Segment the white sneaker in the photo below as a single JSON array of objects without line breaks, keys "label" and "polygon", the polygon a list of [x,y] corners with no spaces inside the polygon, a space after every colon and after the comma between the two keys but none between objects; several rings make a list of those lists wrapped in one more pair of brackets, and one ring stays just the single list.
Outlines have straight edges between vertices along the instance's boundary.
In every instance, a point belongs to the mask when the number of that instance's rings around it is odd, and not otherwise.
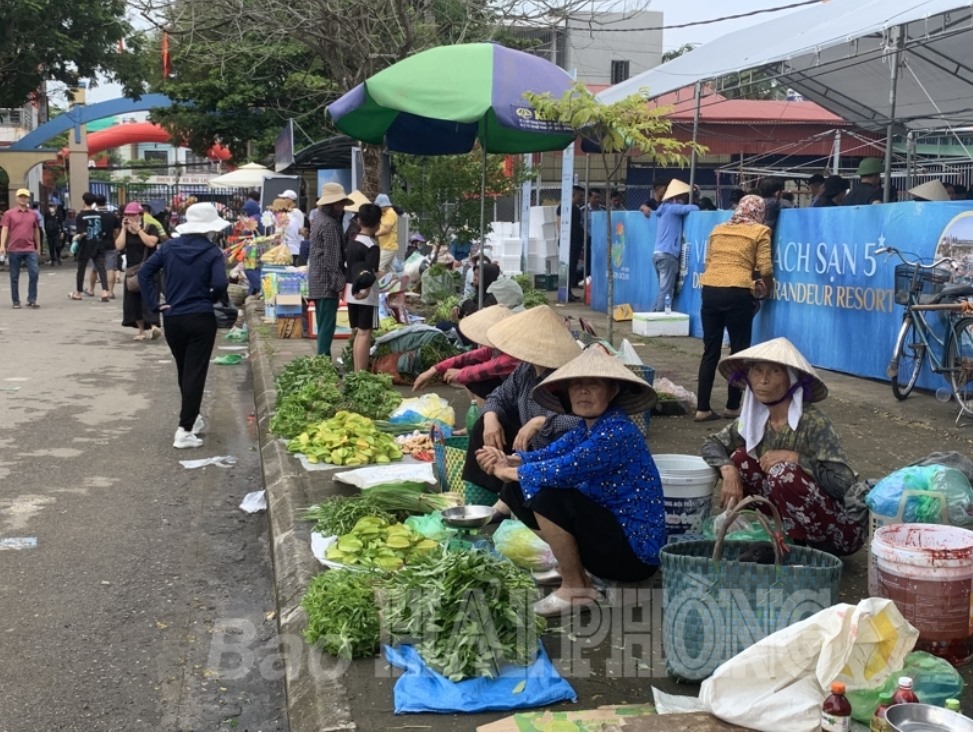
[{"label": "white sneaker", "polygon": [[203,445],[202,439],[198,438],[193,432],[185,431],[182,427],[178,427],[174,437],[173,447],[179,449],[197,448]]},{"label": "white sneaker", "polygon": [[193,425],[192,433],[197,434],[202,433],[205,429],[205,423],[201,415],[202,414],[198,414]]}]

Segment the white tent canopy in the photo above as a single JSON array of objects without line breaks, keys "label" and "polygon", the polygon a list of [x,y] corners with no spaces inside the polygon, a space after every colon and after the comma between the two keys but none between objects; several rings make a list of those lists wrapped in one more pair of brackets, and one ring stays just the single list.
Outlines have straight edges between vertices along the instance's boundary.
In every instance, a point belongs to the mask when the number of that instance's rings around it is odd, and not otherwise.
[{"label": "white tent canopy", "polygon": [[[781,83],[856,125],[870,130],[884,129],[892,122],[908,129],[933,129],[973,124],[973,0],[831,0],[727,35],[601,92],[597,98],[609,104],[646,89],[650,99],[694,84],[749,69],[766,70]],[[892,59],[898,49],[902,59],[894,85],[892,78]]]},{"label": "white tent canopy", "polygon": [[208,183],[211,188],[259,188],[265,177],[275,172],[266,167],[256,163],[248,163],[229,173],[211,179]]}]

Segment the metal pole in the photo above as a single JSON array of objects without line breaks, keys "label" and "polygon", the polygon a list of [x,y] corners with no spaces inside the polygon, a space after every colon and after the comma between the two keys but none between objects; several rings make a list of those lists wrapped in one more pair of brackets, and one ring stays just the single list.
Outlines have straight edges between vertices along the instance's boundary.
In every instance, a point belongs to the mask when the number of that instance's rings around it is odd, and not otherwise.
[{"label": "metal pole", "polygon": [[839,175],[840,168],[841,146],[841,139],[842,133],[840,129],[835,130],[833,145],[832,175]]},{"label": "metal pole", "polygon": [[907,190],[914,186],[915,142],[915,138],[914,131],[910,130],[907,132],[906,153],[906,182],[904,188]]},{"label": "metal pole", "polygon": [[892,58],[891,83],[889,99],[890,103],[889,117],[887,129],[884,167],[885,173],[883,192],[883,202],[888,203],[890,199],[891,189],[891,173],[895,112],[897,97],[897,83],[902,49],[904,44],[905,30],[904,26],[895,26],[890,32],[895,35],[895,51]]},{"label": "metal pole", "polygon": [[589,245],[590,237],[589,226],[591,213],[590,206],[590,154],[585,154],[585,203],[586,215],[583,222],[584,238],[583,267],[583,279],[582,284],[586,283],[589,272]]},{"label": "metal pole", "polygon": [[485,296],[485,280],[482,276],[482,266],[485,255],[486,236],[485,231],[485,199],[487,164],[487,153],[484,145],[481,142],[482,158],[481,184],[480,227],[480,240],[479,257],[477,261],[477,266],[480,267],[480,276],[478,279],[478,308],[482,309]]},{"label": "metal pole", "polygon": [[694,146],[691,152],[691,157],[690,178],[689,182],[690,188],[690,204],[693,200],[693,188],[695,184],[695,177],[697,162],[697,155],[695,145],[698,140],[699,121],[700,117],[701,99],[701,81],[697,81],[694,88],[695,110],[694,108],[693,128],[692,141]]}]

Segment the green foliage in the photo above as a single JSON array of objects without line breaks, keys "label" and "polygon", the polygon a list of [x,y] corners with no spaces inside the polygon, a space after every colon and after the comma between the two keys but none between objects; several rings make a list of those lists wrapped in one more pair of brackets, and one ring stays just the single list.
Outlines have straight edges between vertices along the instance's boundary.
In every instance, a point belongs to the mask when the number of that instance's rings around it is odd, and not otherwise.
[{"label": "green foliage", "polygon": [[[0,28],[3,38],[0,49],[0,107],[21,107],[49,81],[59,82],[70,87],[77,87],[80,80],[101,74],[113,80],[122,82],[131,93],[142,92],[138,70],[138,59],[145,42],[145,35],[134,32],[126,19],[126,0],[92,0],[82,3],[65,0],[19,0],[0,3]],[[128,51],[119,53],[118,44],[123,38]]]},{"label": "green foliage", "polygon": [[345,409],[373,419],[383,420],[388,418],[395,409],[402,402],[402,398],[392,386],[391,376],[387,374],[375,374],[365,371],[356,371],[348,374],[343,378],[342,387]]},{"label": "green foliage", "polygon": [[[490,231],[480,232],[480,195],[483,171],[483,154],[478,150],[465,155],[425,157],[400,154],[392,155],[396,189],[394,195],[396,203],[415,216],[415,228],[431,241],[447,245],[454,237],[467,240],[477,240]],[[510,194],[524,179],[518,169],[511,178],[504,174],[504,156],[488,155],[486,163],[486,189],[488,196],[502,196]]]},{"label": "green foliage", "polygon": [[377,652],[380,640],[380,626],[375,594],[382,577],[374,572],[336,569],[321,573],[312,580],[301,602],[307,616],[307,625],[303,634],[307,643],[318,644],[329,654],[348,660],[372,655]]},{"label": "green foliage", "polygon": [[526,274],[519,274],[512,277],[520,285],[524,295],[524,299],[523,303],[525,310],[540,305],[547,305],[549,301],[546,293],[542,290],[535,288],[530,275]]},{"label": "green foliage", "polygon": [[383,506],[372,498],[357,495],[352,497],[331,497],[320,503],[309,508],[304,515],[303,519],[315,522],[314,530],[324,536],[348,534],[362,517],[378,517],[392,523],[396,522],[398,518],[396,514],[386,511]]}]

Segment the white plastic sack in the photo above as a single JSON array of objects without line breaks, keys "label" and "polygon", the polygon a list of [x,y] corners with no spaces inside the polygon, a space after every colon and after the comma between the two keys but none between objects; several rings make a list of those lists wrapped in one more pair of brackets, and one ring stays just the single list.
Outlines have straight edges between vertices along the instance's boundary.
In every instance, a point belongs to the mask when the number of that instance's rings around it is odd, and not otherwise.
[{"label": "white plastic sack", "polygon": [[448,401],[434,393],[426,393],[420,397],[403,400],[399,407],[394,410],[389,419],[392,423],[396,423],[395,419],[412,413],[423,419],[436,421],[446,426],[452,427],[455,423],[455,413]]},{"label": "white plastic sack", "polygon": [[722,665],[701,685],[700,701],[711,714],[725,721],[759,731],[815,731],[820,725],[820,707],[834,681],[844,681],[848,690],[876,687],[900,667],[917,640],[918,631],[907,622],[890,600],[870,597],[857,605],[837,604],[760,640]]}]

